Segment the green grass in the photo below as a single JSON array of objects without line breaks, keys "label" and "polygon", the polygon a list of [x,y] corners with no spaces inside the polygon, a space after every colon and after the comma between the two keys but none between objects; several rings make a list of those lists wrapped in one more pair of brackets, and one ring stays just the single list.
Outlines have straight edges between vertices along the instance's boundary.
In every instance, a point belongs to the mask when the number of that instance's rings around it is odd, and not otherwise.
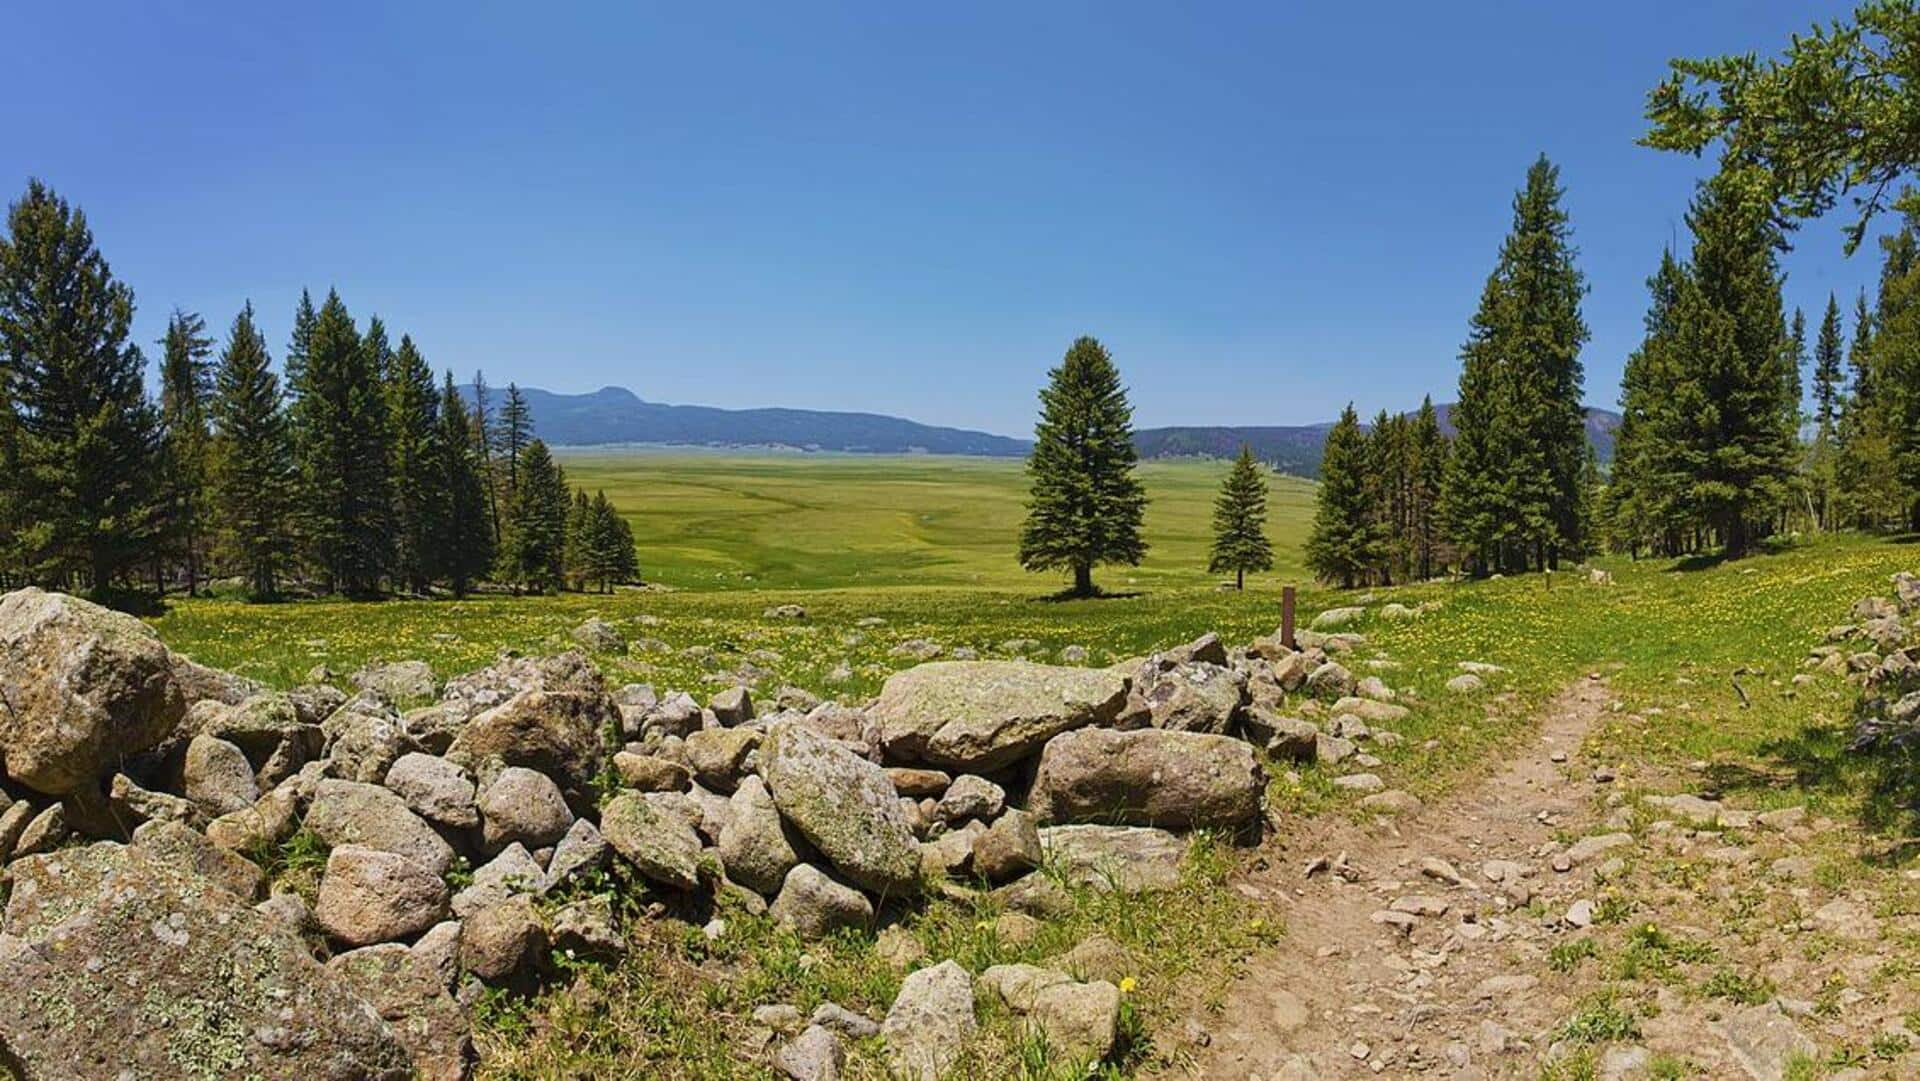
[{"label": "green grass", "polygon": [[[954,457],[820,455],[581,449],[560,453],[570,481],[591,490],[603,488],[632,525],[647,579],[676,587],[698,589],[799,589],[925,585],[1023,589],[1047,586],[1017,565],[1016,541],[1028,488],[1022,463],[1016,460]],[[1140,567],[1108,571],[1101,579],[1110,590],[1211,584],[1216,578],[1205,573],[1211,504],[1229,467],[1227,462],[1148,462],[1138,469],[1151,500],[1144,525],[1150,552]],[[1279,577],[1301,577],[1300,551],[1310,519],[1314,485],[1298,478],[1270,477],[1270,520]]]}]

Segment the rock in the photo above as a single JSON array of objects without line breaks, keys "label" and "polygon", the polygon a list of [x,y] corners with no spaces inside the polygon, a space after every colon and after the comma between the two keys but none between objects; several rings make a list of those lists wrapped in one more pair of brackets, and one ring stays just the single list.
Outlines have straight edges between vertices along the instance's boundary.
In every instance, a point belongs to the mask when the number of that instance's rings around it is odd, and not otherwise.
[{"label": "rock", "polygon": [[769,911],[775,922],[792,929],[803,938],[821,938],[843,927],[866,927],[875,914],[871,903],[858,891],[834,881],[811,864],[800,863],[789,871]]},{"label": "rock", "polygon": [[177,822],[156,820],[143,824],[134,831],[131,845],[146,854],[173,867],[191,870],[250,904],[262,894],[267,878],[256,864],[210,842],[203,834]]},{"label": "rock", "polygon": [[1772,830],[1784,832],[1804,822],[1806,817],[1806,810],[1804,806],[1792,806],[1758,814],[1754,817],[1758,824]]},{"label": "rock", "polygon": [[1405,707],[1365,697],[1349,696],[1338,700],[1332,708],[1332,713],[1337,717],[1351,717],[1370,725],[1392,724],[1404,720],[1411,712]]},{"label": "rock", "polygon": [[15,843],[11,858],[17,860],[30,856],[51,852],[64,843],[71,833],[65,804],[53,804],[33,815],[24,825]]},{"label": "rock", "polygon": [[194,737],[188,743],[183,768],[183,792],[209,819],[249,807],[260,797],[253,768],[243,751],[235,744],[219,738],[202,734]]},{"label": "rock", "polygon": [[1310,624],[1311,630],[1325,632],[1346,628],[1358,622],[1365,616],[1366,608],[1358,606],[1330,608],[1319,613]]},{"label": "rock", "polygon": [[919,846],[919,851],[923,872],[928,878],[938,879],[963,876],[971,864],[973,838],[980,833],[984,833],[985,827],[976,822],[970,824],[970,829],[950,830]]},{"label": "rock", "polygon": [[591,894],[572,901],[553,913],[549,937],[552,950],[570,957],[607,963],[615,962],[626,955],[627,944],[616,923],[612,898],[605,894]]},{"label": "rock", "polygon": [[1736,1061],[1755,1079],[1786,1077],[1788,1063],[1795,1058],[1810,1058],[1818,1053],[1818,1046],[1782,1011],[1776,1002],[1733,1010],[1714,1026]]},{"label": "rock", "polygon": [[774,1055],[773,1065],[792,1081],[839,1081],[845,1064],[845,1051],[839,1036],[829,1029],[816,1024],[808,1027],[798,1036],[781,1047]]},{"label": "rock", "polygon": [[318,925],[336,940],[351,947],[398,940],[415,936],[444,919],[448,909],[447,887],[440,877],[415,861],[393,853],[350,843],[335,847],[329,854],[313,915]]},{"label": "rock", "polygon": [[356,845],[369,847],[406,857],[436,877],[444,875],[454,859],[451,847],[422,819],[411,811],[399,796],[376,785],[333,779],[320,780],[303,824],[330,846]]},{"label": "rock", "polygon": [[402,798],[407,807],[426,820],[457,830],[472,829],[481,823],[474,780],[463,768],[444,758],[415,752],[403,755],[392,764],[384,779],[385,787]]},{"label": "rock", "polygon": [[400,718],[377,698],[360,695],[333,713],[320,725],[326,740],[326,754],[332,765],[332,772],[342,779],[376,784],[382,781],[394,762],[415,747]]},{"label": "rock", "polygon": [[944,771],[906,767],[888,767],[885,771],[890,782],[900,796],[916,799],[925,798],[940,798],[952,782],[952,776]]},{"label": "rock", "polygon": [[1360,808],[1382,815],[1396,816],[1418,814],[1423,808],[1423,803],[1419,798],[1405,791],[1396,789],[1387,789],[1363,797],[1359,802]]},{"label": "rock", "polygon": [[620,751],[613,756],[613,764],[622,786],[642,792],[686,792],[692,783],[692,772],[686,765],[656,756]]},{"label": "rock", "polygon": [[809,1017],[810,1023],[853,1039],[867,1039],[879,1034],[880,1027],[878,1023],[863,1015],[832,1002],[822,1002]]},{"label": "rock", "polygon": [[536,894],[542,891],[546,882],[545,872],[522,844],[515,842],[506,847],[501,853],[474,872],[471,884],[454,895],[451,908],[455,916],[463,919],[482,909],[504,901],[518,894]]},{"label": "rock", "polygon": [[924,638],[914,638],[900,642],[888,651],[888,656],[924,662],[933,660],[945,652],[945,648],[940,644]]},{"label": "rock", "polygon": [[1128,711],[1145,711],[1153,728],[1229,735],[1249,697],[1247,679],[1241,672],[1212,663],[1167,663],[1161,658],[1143,665],[1129,698]]},{"label": "rock", "polygon": [[1040,990],[1027,1013],[1027,1020],[1047,1036],[1049,1048],[1073,1058],[1095,1062],[1103,1060],[1111,1053],[1117,1038],[1121,996],[1115,984],[1100,981],[1091,983],[1062,983]]},{"label": "rock", "polygon": [[1304,687],[1310,693],[1318,697],[1335,699],[1351,695],[1355,688],[1355,681],[1350,671],[1337,662],[1328,661],[1314,668],[1306,677]]},{"label": "rock", "polygon": [[988,822],[999,816],[1005,808],[1006,793],[1000,786],[975,775],[963,775],[955,780],[947,790],[937,806],[936,813],[943,822],[954,823],[973,818]]},{"label": "rock", "polygon": [[432,699],[439,693],[439,686],[430,667],[425,662],[415,660],[380,664],[371,664],[361,668],[349,677],[349,683],[357,690],[371,692],[390,703],[402,703]]},{"label": "rock", "polygon": [[300,823],[295,795],[291,785],[286,785],[265,794],[249,808],[216,818],[207,824],[205,834],[211,842],[230,851],[245,853],[283,842],[295,832]]},{"label": "rock", "polygon": [[1655,795],[1645,797],[1648,804],[1666,811],[1687,824],[1701,828],[1712,828],[1718,825],[1721,809],[1717,802],[1689,794],[1667,796]]},{"label": "rock", "polygon": [[1025,758],[1059,733],[1114,720],[1127,698],[1127,679],[1110,671],[1055,667],[1016,661],[957,661],[921,665],[890,676],[868,714],[890,759],[974,772],[990,772]]},{"label": "rock", "polygon": [[645,877],[661,884],[684,890],[696,889],[699,883],[698,863],[702,848],[700,839],[692,825],[658,809],[639,793],[626,793],[617,797],[603,809],[600,828],[607,842]]},{"label": "rock", "polygon": [[747,760],[761,744],[762,732],[749,728],[713,728],[692,733],[686,737],[682,750],[685,762],[702,785],[722,793],[732,793],[741,775],[747,772]]},{"label": "rock", "polygon": [[911,896],[918,891],[919,857],[915,836],[882,769],[800,725],[790,722],[779,722],[770,727],[761,752],[761,771],[777,808],[847,879],[866,889],[887,897]]},{"label": "rock", "polygon": [[196,705],[189,713],[187,728],[198,727],[198,734],[228,741],[241,749],[255,769],[257,784],[264,789],[282,782],[323,751],[326,735],[319,722],[345,705],[345,697],[333,688],[308,688],[307,693],[285,694],[270,693],[251,696],[235,707]]},{"label": "rock", "polygon": [[463,1081],[470,1073],[473,1050],[466,1013],[447,992],[447,986],[433,969],[423,966],[405,945],[390,943],[352,950],[332,958],[326,966],[377,1010],[406,1049],[419,1081]]},{"label": "rock", "polygon": [[1048,743],[1040,758],[1028,805],[1040,821],[1054,823],[1088,821],[1161,826],[1174,829],[1242,827],[1258,818],[1266,776],[1246,743],[1224,736],[1150,729],[1127,732],[1090,728],[1062,734]]},{"label": "rock", "polygon": [[39,792],[59,797],[97,786],[126,758],[152,748],[173,734],[188,706],[176,679],[171,657],[152,629],[133,617],[69,596],[29,587],[0,596],[0,687],[6,688],[7,708],[0,712],[0,755],[8,777]]},{"label": "rock", "polygon": [[0,814],[0,865],[3,865],[13,857],[16,845],[30,822],[35,816],[35,809],[26,799],[12,801]]},{"label": "rock", "polygon": [[201,701],[217,702],[228,705],[236,705],[253,695],[259,694],[263,689],[256,681],[225,671],[200,664],[182,655],[169,652],[175,681],[189,707]]},{"label": "rock", "polygon": [[[806,608],[798,604],[788,603],[768,607],[763,612],[763,618],[789,620],[804,620],[808,617]],[[884,619],[879,625],[884,625]]]},{"label": "rock", "polygon": [[1086,824],[1048,827],[1037,831],[1046,860],[1056,865],[1068,881],[1095,889],[1131,893],[1173,889],[1178,883],[1188,844],[1183,838],[1157,828]]},{"label": "rock", "polygon": [[1614,848],[1632,844],[1633,840],[1631,834],[1619,832],[1581,838],[1570,845],[1564,854],[1574,867],[1590,862],[1602,854]]},{"label": "rock", "polygon": [[553,890],[579,876],[604,866],[610,857],[611,848],[593,822],[583,818],[575,821],[566,834],[556,846],[547,866],[543,883],[543,890]]},{"label": "rock", "polygon": [[1013,879],[1038,867],[1044,855],[1037,826],[1031,814],[1014,808],[1005,812],[987,830],[973,835],[971,841],[971,869],[977,877],[996,884]]},{"label": "rock", "polygon": [[460,939],[461,967],[488,983],[504,983],[530,971],[539,961],[546,947],[545,931],[532,898],[521,895],[479,911],[463,922]]},{"label": "rock", "polygon": [[707,707],[719,720],[722,725],[732,727],[744,724],[754,719],[755,711],[748,687],[734,686],[721,691],[712,696]]},{"label": "rock", "polygon": [[288,930],[303,935],[312,925],[311,911],[305,900],[299,894],[284,890],[253,906],[255,911],[281,922]]},{"label": "rock", "polygon": [[[115,773],[108,787],[107,806],[112,815],[111,828],[99,832],[118,837],[125,825],[154,821],[169,821],[195,825],[203,819],[196,804],[180,796],[146,790],[121,773]],[[76,808],[83,804],[96,805],[97,797],[85,798],[77,795],[69,797],[69,808]],[[94,827],[82,823],[81,832],[89,832]]]},{"label": "rock", "polygon": [[532,849],[552,846],[565,835],[574,818],[558,785],[546,775],[524,767],[510,766],[500,771],[479,797],[478,805],[483,824],[484,843],[489,851],[496,851],[516,841]]},{"label": "rock", "polygon": [[573,629],[570,636],[577,643],[591,652],[610,653],[625,653],[628,646],[625,637],[614,625],[596,616],[587,620]]},{"label": "rock", "polygon": [[645,713],[641,728],[647,733],[683,737],[699,729],[703,715],[701,708],[690,695],[680,692],[666,698]]},{"label": "rock", "polygon": [[473,770],[491,758],[504,765],[522,766],[546,775],[559,785],[573,807],[584,810],[592,804],[592,785],[602,763],[602,734],[618,721],[617,710],[608,694],[565,691],[526,690],[473,718],[448,748],[446,757]]},{"label": "rock", "polygon": [[1583,898],[1574,902],[1568,909],[1564,916],[1565,923],[1574,928],[1586,928],[1592,925],[1594,918],[1594,906],[1591,900]]},{"label": "rock", "polygon": [[940,1081],[956,1064],[977,1033],[972,986],[967,972],[951,959],[908,974],[880,1030],[893,1072],[909,1081]]},{"label": "rock", "polygon": [[403,1081],[414,1076],[408,1053],[390,1026],[340,977],[315,962],[304,943],[275,918],[260,914],[226,890],[207,890],[198,876],[130,847],[103,843],[24,861],[12,867],[14,887],[0,937],[0,970],[6,973],[7,992],[0,995],[0,1027],[11,1072],[24,1077],[179,1077],[186,1061],[196,1076],[302,1077],[323,1081]]},{"label": "rock", "polygon": [[771,895],[780,890],[789,873],[801,860],[800,849],[804,844],[783,821],[764,783],[759,777],[749,775],[740,783],[730,802],[731,814],[718,839],[719,856],[729,879],[764,895]]},{"label": "rock", "polygon": [[1472,673],[1464,673],[1448,680],[1445,685],[1446,691],[1456,694],[1469,694],[1478,692],[1483,688],[1484,682],[1480,676]]}]

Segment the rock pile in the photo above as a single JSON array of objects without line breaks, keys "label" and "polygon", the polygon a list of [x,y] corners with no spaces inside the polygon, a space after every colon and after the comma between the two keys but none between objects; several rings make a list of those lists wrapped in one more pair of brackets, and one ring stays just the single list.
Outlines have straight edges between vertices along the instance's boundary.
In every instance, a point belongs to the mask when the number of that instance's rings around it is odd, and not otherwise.
[{"label": "rock pile", "polygon": [[[462,1077],[473,1064],[463,1008],[488,987],[526,987],[552,972],[556,951],[614,960],[627,940],[608,897],[580,887],[601,867],[659,897],[651,913],[682,912],[723,893],[808,937],[872,923],[879,908],[928,892],[997,887],[1011,908],[1043,913],[1060,899],[1058,883],[1034,872],[1051,849],[1068,875],[1103,889],[1154,890],[1175,884],[1188,829],[1258,835],[1265,779],[1254,745],[1294,759],[1345,753],[1403,712],[1379,680],[1357,680],[1329,656],[1333,635],[1297,651],[1270,637],[1231,651],[1214,636],[1106,670],[971,659],[925,663],[893,675],[875,701],[858,708],[791,694],[764,713],[747,688],[728,688],[702,706],[689,695],[607,685],[585,653],[509,658],[441,684],[418,662],[372,666],[353,675],[353,695],[323,683],[274,692],[172,655],[145,624],[71,597],[27,588],[0,599],[0,858],[10,890],[0,940],[11,989],[0,1005],[0,1058],[32,1077],[64,1075],[77,1062],[114,1063],[160,1074],[189,1055],[217,1074]],[[931,1077],[972,1033],[973,978],[950,961],[913,973],[881,1031],[900,1072]],[[1112,984],[1043,970],[991,970],[980,986],[1060,1045],[1107,1053],[1119,1000]],[[293,840],[325,851],[315,893],[265,895],[272,858]],[[777,1061],[835,1070],[845,1026],[815,1022],[777,1052]],[[1326,698],[1327,732],[1286,708],[1312,694]],[[594,622],[574,636],[587,649],[612,648],[618,628]]]},{"label": "rock pile", "polygon": [[1891,576],[1892,597],[1876,596],[1861,598],[1852,609],[1853,622],[1831,628],[1824,643],[1811,650],[1806,661],[1807,667],[1846,675],[1860,684],[1862,691],[1855,710],[1855,749],[1863,749],[1880,743],[1905,744],[1920,738],[1920,577],[1905,571]]}]

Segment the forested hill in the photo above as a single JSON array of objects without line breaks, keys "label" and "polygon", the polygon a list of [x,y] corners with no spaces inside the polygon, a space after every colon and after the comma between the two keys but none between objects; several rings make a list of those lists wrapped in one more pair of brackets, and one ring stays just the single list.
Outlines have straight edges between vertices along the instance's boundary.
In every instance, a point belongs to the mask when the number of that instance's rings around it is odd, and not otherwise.
[{"label": "forested hill", "polygon": [[[864,413],[777,408],[733,409],[647,402],[625,388],[609,387],[587,394],[570,395],[523,387],[536,435],[553,445],[597,445],[635,443],[731,447],[776,446],[811,450],[876,453],[921,453],[994,456],[1024,456],[1031,445],[1026,441],[988,433],[927,425],[896,417]],[[505,388],[490,388],[490,406],[497,410],[505,396]],[[472,386],[462,388],[471,402]]]},{"label": "forested hill", "polygon": [[[969,430],[933,426],[880,414],[781,408],[732,409],[647,402],[625,388],[609,387],[587,394],[563,394],[523,386],[536,435],[553,445],[661,444],[730,447],[776,446],[810,450],[874,453],[918,453],[1012,457],[1024,456],[1032,446],[1028,440]],[[1259,458],[1286,473],[1309,477],[1317,475],[1324,441],[1332,423],[1289,426],[1181,426],[1139,429],[1135,439],[1142,458],[1231,457],[1245,441]],[[1588,409],[1588,431],[1602,461],[1611,460],[1617,414],[1601,409]],[[1450,405],[1437,405],[1443,429],[1451,436]],[[504,387],[490,389],[490,407],[497,411],[505,397]],[[471,402],[473,388],[461,388]]]}]

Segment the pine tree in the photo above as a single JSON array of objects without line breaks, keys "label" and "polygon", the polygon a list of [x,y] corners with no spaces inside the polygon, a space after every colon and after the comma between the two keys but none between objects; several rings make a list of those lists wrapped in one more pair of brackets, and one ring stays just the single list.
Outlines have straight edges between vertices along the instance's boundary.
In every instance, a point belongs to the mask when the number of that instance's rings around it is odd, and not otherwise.
[{"label": "pine tree", "polygon": [[[1852,527],[1877,528],[1885,524],[1883,514],[1892,501],[1894,483],[1891,446],[1886,429],[1884,403],[1875,374],[1875,313],[1864,290],[1856,298],[1854,337],[1849,347],[1848,362],[1853,384],[1836,425],[1835,520]],[[1900,257],[1904,246],[1896,243],[1888,248],[1889,257]]]},{"label": "pine tree", "polygon": [[591,500],[583,488],[574,488],[567,524],[564,580],[572,587],[583,591],[592,575],[590,564],[594,538]]},{"label": "pine tree", "polygon": [[1837,478],[1838,424],[1844,399],[1843,336],[1840,310],[1835,296],[1831,292],[1814,349],[1813,382],[1815,432],[1808,465],[1809,480],[1812,486],[1816,523],[1820,529],[1826,530],[1834,527],[1833,501]]},{"label": "pine tree", "polygon": [[279,382],[272,371],[265,341],[256,327],[250,302],[235,319],[217,367],[212,412],[215,434],[213,503],[219,527],[221,549],[241,570],[255,599],[273,599],[291,568],[299,542],[294,527],[297,473]]},{"label": "pine tree", "polygon": [[1785,499],[1794,471],[1797,404],[1785,401],[1791,344],[1786,340],[1775,253],[1781,239],[1764,205],[1747,199],[1740,176],[1724,172],[1704,185],[1687,219],[1694,235],[1693,254],[1671,314],[1674,328],[1662,363],[1665,390],[1648,432],[1649,482],[1673,493],[1678,508],[1692,522],[1713,529],[1730,557],[1747,552],[1756,523],[1764,523]]},{"label": "pine tree", "polygon": [[638,576],[639,570],[630,525],[617,513],[602,489],[596,493],[589,512],[587,529],[589,537],[587,563],[587,578],[599,581],[601,592],[610,592],[614,583],[631,581]]},{"label": "pine tree", "polygon": [[1105,349],[1093,337],[1080,337],[1069,347],[1060,366],[1049,372],[1050,384],[1041,394],[1042,412],[1027,469],[1033,485],[1019,545],[1019,561],[1029,572],[1068,568],[1074,575],[1073,596],[1093,595],[1092,568],[1102,564],[1138,565],[1148,548],[1140,532],[1147,497],[1133,470],[1138,458],[1131,430],[1131,410],[1118,372]]},{"label": "pine tree", "polygon": [[1423,399],[1422,405],[1413,422],[1409,436],[1409,518],[1413,570],[1421,580],[1433,578],[1438,565],[1441,538],[1439,502],[1447,464],[1448,443],[1440,427],[1437,413],[1429,396]]},{"label": "pine tree", "polygon": [[503,465],[504,480],[503,497],[508,504],[515,505],[520,481],[521,460],[532,437],[532,422],[529,408],[516,383],[509,382],[505,403],[500,412],[497,433],[500,443],[498,452]]},{"label": "pine tree", "polygon": [[107,595],[156,541],[162,510],[158,470],[160,432],[157,412],[143,391],[143,354],[127,338],[134,310],[132,290],[116,280],[94,242],[85,216],[35,179],[9,209],[6,236],[0,238],[0,350],[11,407],[10,467],[0,483],[9,489],[7,512],[18,530],[12,540],[26,577],[60,586],[83,579],[97,595]]},{"label": "pine tree", "polygon": [[1685,271],[1670,249],[1663,252],[1657,272],[1647,280],[1651,303],[1644,319],[1644,343],[1626,360],[1620,400],[1622,418],[1616,430],[1613,472],[1607,491],[1609,527],[1616,545],[1637,556],[1642,547],[1670,551],[1674,520],[1671,492],[1655,482],[1651,474],[1653,462],[1648,446],[1655,422],[1652,413],[1665,405],[1666,388],[1676,378],[1661,366],[1669,358],[1675,308]]},{"label": "pine tree", "polygon": [[314,326],[317,320],[317,313],[308,290],[303,289],[295,311],[293,328],[284,364],[284,376],[283,385],[290,391],[304,383],[306,363],[310,352]]},{"label": "pine tree", "polygon": [[1262,467],[1256,464],[1249,446],[1244,442],[1214,504],[1213,521],[1214,536],[1208,569],[1210,574],[1234,571],[1236,589],[1244,589],[1245,572],[1270,570],[1272,565],[1271,547],[1265,533],[1268,488]]},{"label": "pine tree", "polygon": [[161,379],[162,472],[169,539],[181,558],[189,596],[198,592],[200,575],[206,499],[209,486],[209,400],[212,390],[211,339],[206,337],[204,320],[198,315],[174,309],[162,340]]},{"label": "pine tree", "polygon": [[496,443],[490,399],[490,392],[483,373],[476,370],[473,381],[474,405],[472,416],[473,459],[479,468],[486,496],[493,545],[497,550],[502,544],[502,521],[498,495],[499,481],[498,471],[495,467]]},{"label": "pine tree", "polygon": [[306,538],[312,558],[329,588],[351,595],[369,595],[377,592],[390,552],[390,495],[387,462],[387,429],[380,373],[387,357],[383,330],[377,320],[370,321],[368,341],[363,341],[338,293],[330,292],[314,319],[292,413],[300,462]]},{"label": "pine tree", "polygon": [[1878,455],[1884,463],[1877,473],[1887,520],[1920,532],[1920,256],[1911,223],[1887,244],[1888,258],[1883,274],[1871,356],[1873,423],[1884,450]]},{"label": "pine tree", "polygon": [[563,473],[542,441],[536,438],[527,443],[520,460],[520,482],[516,487],[502,564],[503,575],[519,589],[538,593],[561,588],[570,502]]},{"label": "pine tree", "polygon": [[1462,353],[1462,372],[1454,421],[1457,432],[1445,496],[1450,533],[1479,571],[1556,565],[1561,555],[1582,552],[1588,541],[1580,482],[1586,446],[1584,409],[1580,401],[1584,373],[1577,354],[1589,335],[1578,308],[1586,286],[1576,266],[1556,167],[1541,156],[1528,171],[1526,185],[1514,198],[1513,225],[1487,282]]},{"label": "pine tree", "polygon": [[1327,436],[1321,464],[1315,519],[1306,546],[1307,565],[1322,580],[1348,589],[1362,583],[1379,562],[1383,545],[1371,497],[1368,464],[1367,438],[1350,403]]},{"label": "pine tree", "polygon": [[448,370],[441,395],[441,414],[432,458],[442,472],[436,488],[445,502],[437,519],[439,534],[433,545],[433,576],[444,579],[456,596],[465,596],[472,584],[486,574],[494,558],[493,531],[484,476],[484,466],[473,440],[474,424]]},{"label": "pine tree", "polygon": [[390,437],[388,441],[388,468],[393,496],[392,520],[394,526],[393,577],[416,593],[426,593],[436,575],[435,547],[446,533],[442,518],[449,510],[448,493],[441,488],[448,467],[439,457],[445,452],[439,444],[441,402],[430,368],[410,336],[403,335],[398,349],[393,352],[384,376],[385,409]]}]

